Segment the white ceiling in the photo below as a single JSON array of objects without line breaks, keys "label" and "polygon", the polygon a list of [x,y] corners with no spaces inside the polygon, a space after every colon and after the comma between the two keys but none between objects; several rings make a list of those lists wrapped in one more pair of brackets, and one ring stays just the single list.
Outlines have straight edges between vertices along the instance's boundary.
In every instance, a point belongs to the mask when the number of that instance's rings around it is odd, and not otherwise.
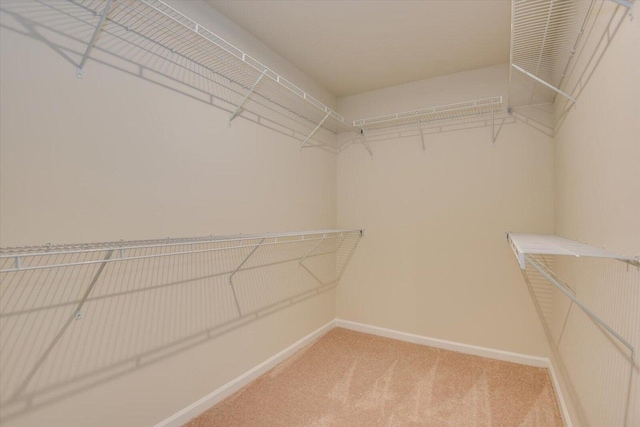
[{"label": "white ceiling", "polygon": [[510,0],[375,1],[279,0],[207,0],[213,7],[263,42],[338,97],[354,94],[432,77],[509,62],[510,22]]}]

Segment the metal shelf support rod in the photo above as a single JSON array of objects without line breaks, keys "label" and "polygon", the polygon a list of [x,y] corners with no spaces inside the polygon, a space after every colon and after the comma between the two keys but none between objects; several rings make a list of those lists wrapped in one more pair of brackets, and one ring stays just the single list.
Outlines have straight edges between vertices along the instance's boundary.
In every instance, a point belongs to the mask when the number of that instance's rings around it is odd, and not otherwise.
[{"label": "metal shelf support rod", "polygon": [[252,250],[244,259],[239,265],[231,274],[228,280],[229,284],[232,285],[232,278],[250,258],[257,250],[262,244],[265,240],[264,237]]},{"label": "metal shelf support rod", "polygon": [[107,16],[111,9],[114,0],[108,0],[108,1],[102,13],[87,47],[83,56],[78,66],[77,71],[77,77],[82,79],[83,75],[83,69],[86,62],[91,52],[99,34],[102,28]]},{"label": "metal shelf support rod", "polygon": [[234,112],[231,115],[228,120],[228,124],[230,125],[232,121],[239,113],[246,102],[250,96],[254,91],[266,73],[266,69],[257,79],[253,85],[243,99],[236,108]]},{"label": "metal shelf support rod", "polygon": [[331,112],[329,111],[325,116],[315,128],[307,137],[304,141],[300,146],[300,149],[302,149],[316,132],[322,125],[329,116],[330,116]]},{"label": "metal shelf support rod", "polygon": [[576,103],[576,99],[570,95],[559,89],[549,83],[529,72],[520,67],[515,64],[511,64],[512,67],[547,87],[552,90],[569,99],[572,103]]},{"label": "metal shelf support rod", "polygon": [[107,262],[111,257],[114,251],[110,250],[106,255],[103,262],[94,275],[81,300],[78,304],[76,308],[68,318],[66,322],[53,339],[22,382],[13,394],[12,399],[16,398],[22,394],[45,361],[56,346],[72,322],[82,318],[81,310],[95,286],[104,269],[106,266]]},{"label": "metal shelf support rod", "polygon": [[599,317],[579,300],[570,292],[550,275],[529,256],[525,254],[525,258],[528,263],[544,277],[577,305],[590,317],[603,328],[613,336],[621,343],[631,351],[631,360],[634,360],[635,352],[634,347],[626,340],[621,336]]},{"label": "metal shelf support rod", "polygon": [[493,139],[493,144],[495,144],[498,136],[506,120],[506,117],[502,119],[502,120],[496,132],[495,127],[495,110],[492,114],[492,119]]},{"label": "metal shelf support rod", "polygon": [[302,263],[319,247],[326,239],[326,235],[323,235],[323,238],[305,255],[304,256],[300,261],[298,266],[302,266]]}]

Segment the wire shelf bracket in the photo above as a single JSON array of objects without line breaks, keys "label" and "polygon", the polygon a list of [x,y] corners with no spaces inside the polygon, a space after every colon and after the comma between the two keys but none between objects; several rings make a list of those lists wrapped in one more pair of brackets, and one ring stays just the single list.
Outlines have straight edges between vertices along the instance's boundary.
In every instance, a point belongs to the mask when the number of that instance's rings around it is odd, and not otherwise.
[{"label": "wire shelf bracket", "polygon": [[327,113],[324,117],[312,131],[302,143],[299,148],[302,149],[307,143],[311,138],[318,130],[331,114],[332,113],[328,112]]},{"label": "wire shelf bracket", "polygon": [[107,4],[100,15],[100,18],[98,22],[91,38],[84,53],[82,58],[77,68],[76,74],[78,78],[82,78],[84,74],[84,67],[86,62],[89,57],[98,36],[102,29],[107,16],[111,10],[114,0],[108,0]]},{"label": "wire shelf bracket", "polygon": [[426,146],[424,137],[424,133],[421,122],[419,123],[420,135],[421,143],[423,152],[426,152]]},{"label": "wire shelf bracket", "polygon": [[228,120],[228,125],[230,126],[234,118],[238,115],[241,110],[243,106],[249,98],[252,93],[253,93],[265,74],[265,72],[261,73],[253,85],[240,103],[239,103],[237,107],[231,115]]}]

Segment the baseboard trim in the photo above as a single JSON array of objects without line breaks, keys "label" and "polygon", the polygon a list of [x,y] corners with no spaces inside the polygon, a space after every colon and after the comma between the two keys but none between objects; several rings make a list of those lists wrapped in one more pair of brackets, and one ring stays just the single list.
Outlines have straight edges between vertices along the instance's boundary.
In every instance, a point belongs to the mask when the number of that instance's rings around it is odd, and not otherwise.
[{"label": "baseboard trim", "polygon": [[336,326],[352,330],[389,338],[442,349],[504,361],[538,367],[549,367],[549,359],[547,358],[516,353],[484,347],[477,346],[412,334],[390,329],[359,323],[340,319],[336,319]]},{"label": "baseboard trim", "polygon": [[559,381],[554,368],[553,363],[549,359],[548,368],[554,389],[556,393],[557,399],[560,406],[561,412],[562,417],[566,427],[573,427],[566,402],[565,401],[561,390]]},{"label": "baseboard trim", "polygon": [[263,374],[288,358],[298,351],[323,335],[335,326],[335,319],[326,324],[302,338],[293,344],[231,381],[171,416],[155,425],[154,427],[180,427],[206,410],[217,403],[236,392]]}]

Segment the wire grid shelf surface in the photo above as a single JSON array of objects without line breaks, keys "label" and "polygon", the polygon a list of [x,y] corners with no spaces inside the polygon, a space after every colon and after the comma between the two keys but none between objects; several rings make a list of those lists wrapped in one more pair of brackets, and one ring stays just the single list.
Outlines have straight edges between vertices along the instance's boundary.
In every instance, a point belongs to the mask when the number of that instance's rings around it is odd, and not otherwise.
[{"label": "wire grid shelf surface", "polygon": [[357,120],[353,123],[355,127],[365,130],[375,130],[419,124],[450,122],[476,117],[481,117],[500,112],[502,107],[502,97],[498,96],[445,105],[437,106],[406,112],[392,114]]},{"label": "wire grid shelf surface", "polygon": [[[585,74],[597,65],[597,58],[602,55],[615,32],[613,28],[622,21],[632,1],[592,0],[576,1],[570,0],[512,0],[512,22],[511,63],[509,87],[509,104],[513,107],[536,105],[555,102],[559,95],[564,103],[573,104],[581,89],[576,84],[578,80],[581,87],[586,83]],[[553,123],[554,127],[556,121],[554,113],[550,112],[544,121]],[[606,35],[606,44],[601,42]]]},{"label": "wire grid shelf surface", "polygon": [[563,255],[579,257],[594,257],[615,259],[632,262],[638,262],[638,257],[634,257],[617,254],[610,251],[558,236],[554,235],[547,235],[508,233],[507,236],[510,244],[518,260],[521,269],[525,269],[525,256],[528,254],[551,255]]},{"label": "wire grid shelf surface", "polygon": [[[113,30],[114,25],[122,28],[118,33],[125,39],[144,39],[155,44],[168,52],[166,56],[185,58],[213,73],[218,76],[218,83],[239,91],[245,98],[240,98],[237,102],[237,110],[246,109],[251,110],[256,108],[255,104],[265,105],[298,120],[308,128],[310,135],[317,125],[333,133],[353,131],[352,123],[330,108],[260,62],[166,4],[159,0],[115,0],[106,18],[105,28]],[[71,0],[75,3],[92,11],[96,16],[104,11],[108,4],[108,0]]]},{"label": "wire grid shelf surface", "polygon": [[[362,230],[321,230],[306,232],[154,240],[92,244],[3,249],[0,261],[0,369],[0,403],[3,409],[0,419],[4,421],[126,372],[136,369],[212,338],[233,328],[335,287],[362,237]],[[20,258],[16,269],[16,255]]]}]

